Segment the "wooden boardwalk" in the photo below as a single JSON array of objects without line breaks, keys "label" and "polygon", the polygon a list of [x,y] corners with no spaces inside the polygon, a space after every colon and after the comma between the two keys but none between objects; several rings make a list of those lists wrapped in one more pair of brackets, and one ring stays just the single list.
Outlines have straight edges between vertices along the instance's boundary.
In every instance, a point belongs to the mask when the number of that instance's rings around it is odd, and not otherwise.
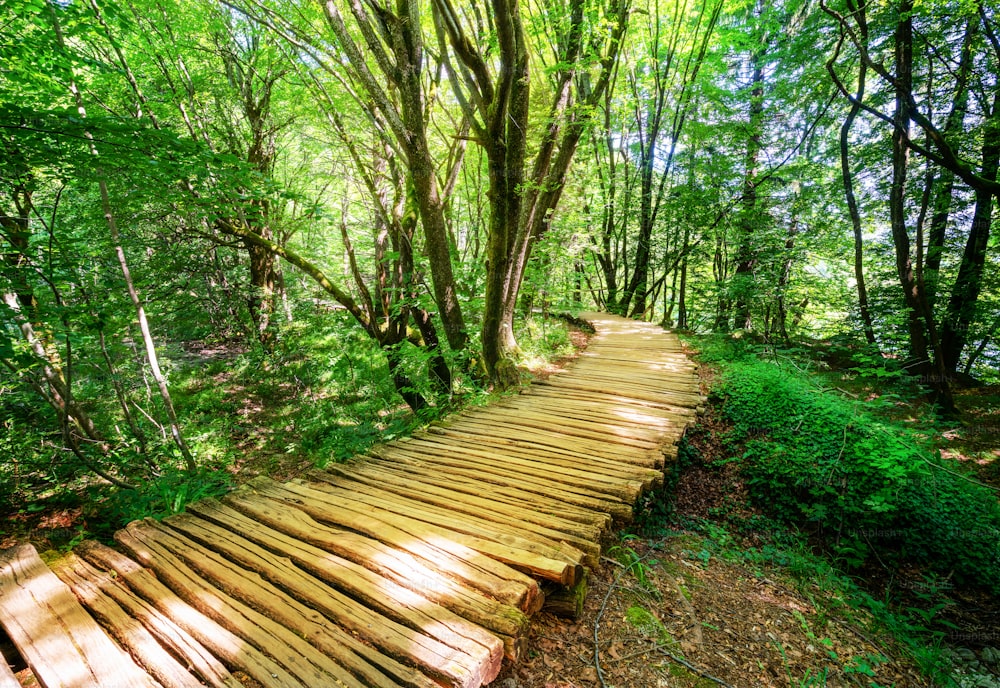
[{"label": "wooden boardwalk", "polygon": [[[392,442],[344,464],[283,484],[261,478],[221,500],[205,500],[162,522],[136,521],[116,534],[117,550],[89,541],[47,567],[29,545],[0,553],[0,622],[41,685],[49,687],[201,686],[387,686],[472,688],[494,680],[505,657],[515,662],[522,650],[530,618],[550,596],[576,587],[599,558],[601,539],[614,522],[630,519],[636,499],[663,480],[663,464],[675,457],[676,444],[701,403],[693,366],[681,352],[678,339],[654,326],[600,314],[587,314],[599,333],[572,367],[488,408],[464,411],[408,439]],[[0,661],[0,688],[18,685]]]}]

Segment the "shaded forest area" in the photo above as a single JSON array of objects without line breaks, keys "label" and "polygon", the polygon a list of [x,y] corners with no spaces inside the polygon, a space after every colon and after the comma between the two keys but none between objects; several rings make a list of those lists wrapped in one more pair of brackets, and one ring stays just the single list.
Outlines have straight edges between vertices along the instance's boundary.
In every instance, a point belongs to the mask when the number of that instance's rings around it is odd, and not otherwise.
[{"label": "shaded forest area", "polygon": [[[43,513],[56,547],[143,515],[165,515],[254,473],[282,477],[347,456],[518,382],[542,360],[570,354],[579,335],[553,315],[596,308],[731,342],[822,364],[861,385],[849,395],[881,400],[900,424],[922,409],[977,443],[971,464],[989,482],[1000,440],[996,416],[981,413],[1000,381],[1000,257],[993,225],[1000,186],[1000,29],[995,6],[984,0],[781,0],[544,0],[472,2],[351,0],[0,0],[0,506],[15,525]],[[886,435],[855,433],[859,419],[775,374],[746,365],[726,378],[733,423],[749,437],[761,498],[782,493],[778,517],[817,524],[816,532],[844,532],[828,514],[849,512],[859,533],[873,529],[901,504],[897,487],[939,459],[876,456]],[[841,443],[818,459],[781,425],[811,403],[829,413]],[[997,536],[991,515],[982,526],[983,548],[962,575],[995,590],[987,549]],[[871,563],[872,543],[834,538],[833,553],[855,568]],[[795,463],[811,457],[844,472],[840,484]],[[948,511],[968,531],[966,497],[956,492]],[[844,489],[853,471],[878,485],[872,494]],[[769,411],[751,400],[784,389]],[[919,547],[945,546],[938,534],[920,538]],[[767,436],[785,455],[751,440]],[[787,480],[807,492],[782,492]]]}]

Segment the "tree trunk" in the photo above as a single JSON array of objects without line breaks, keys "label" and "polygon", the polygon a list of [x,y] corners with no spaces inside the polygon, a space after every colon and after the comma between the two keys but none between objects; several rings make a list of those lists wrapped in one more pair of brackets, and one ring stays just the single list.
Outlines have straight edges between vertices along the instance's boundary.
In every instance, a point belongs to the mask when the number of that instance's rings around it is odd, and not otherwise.
[{"label": "tree trunk", "polygon": [[787,253],[778,282],[777,312],[775,319],[776,329],[785,343],[789,345],[790,341],[787,326],[787,309],[785,291],[790,281],[793,264],[793,257],[792,253],[795,243],[795,237],[798,232],[797,220],[794,216],[788,231],[788,236],[784,247]]},{"label": "tree trunk", "polygon": [[[855,194],[849,154],[849,135],[854,122],[861,109],[860,101],[864,98],[867,67],[863,62],[859,68],[858,87],[854,102],[840,130],[840,156],[843,185],[852,225],[854,241],[854,272],[859,306],[865,338],[869,345],[876,345],[873,322],[869,306],[864,270],[863,237],[861,217]],[[862,27],[866,26],[862,20]]]},{"label": "tree trunk", "polygon": [[17,293],[6,292],[1,295],[3,301],[15,316],[15,320],[24,338],[41,367],[41,374],[49,391],[43,394],[44,398],[61,416],[70,418],[77,426],[84,437],[98,446],[102,452],[107,452],[109,448],[106,441],[98,430],[89,416],[73,399],[59,363],[52,361],[44,343],[29,320],[23,314]]},{"label": "tree trunk", "polygon": [[[689,330],[688,316],[686,300],[688,260],[686,254],[682,261],[680,271],[680,279],[678,299],[678,305],[677,322],[676,326],[678,330]],[[687,243],[687,232],[685,232],[685,246]]]},{"label": "tree trunk", "polygon": [[940,353],[934,319],[915,275],[906,215],[906,183],[909,154],[910,95],[912,91],[913,43],[913,0],[902,0],[899,7],[899,18],[896,28],[894,49],[896,69],[895,109],[893,118],[892,149],[892,179],[889,198],[891,231],[895,251],[897,272],[907,309],[911,356],[913,360],[912,371],[920,375],[934,392],[935,398],[946,414],[955,411],[950,386]]},{"label": "tree trunk", "polygon": [[[961,353],[968,340],[969,329],[975,320],[978,297],[982,289],[983,277],[994,206],[994,194],[978,189],[975,193],[975,209],[969,234],[957,277],[951,293],[941,330],[941,347],[944,366],[950,375],[957,371]],[[982,149],[982,176],[988,179],[996,179],[1000,165],[1000,93],[995,93],[992,111],[984,126]]]},{"label": "tree trunk", "polygon": [[763,50],[751,53],[752,79],[749,107],[749,134],[746,151],[742,201],[743,211],[739,224],[740,238],[734,276],[735,303],[733,324],[736,329],[752,329],[751,303],[753,296],[752,282],[757,263],[756,250],[754,245],[757,221],[757,178],[760,152],[762,147],[762,137],[764,102],[764,89]]},{"label": "tree trunk", "polygon": [[728,269],[729,263],[725,251],[725,239],[723,231],[717,230],[715,251],[713,258],[713,275],[718,294],[717,298],[716,311],[713,327],[714,332],[728,332],[730,328],[730,313],[731,303],[728,297]]},{"label": "tree trunk", "polygon": [[404,371],[400,354],[398,343],[383,346],[383,348],[395,389],[414,412],[418,413],[429,406],[426,400],[417,390],[411,380]]},{"label": "tree trunk", "polygon": [[[929,308],[933,310],[935,306],[939,289],[939,276],[956,177],[952,171],[943,168],[937,177],[933,191],[933,207],[923,268],[923,283]],[[952,140],[961,129],[968,109],[969,91],[968,86],[972,65],[972,43],[978,32],[978,17],[969,17],[964,37],[960,60],[956,75],[956,84],[952,107],[946,120],[943,132],[945,138]]]},{"label": "tree trunk", "polygon": [[248,252],[250,273],[250,293],[248,299],[248,307],[253,324],[257,340],[266,353],[273,352],[276,338],[273,320],[276,300],[276,275],[274,254],[255,244],[245,241],[244,246]]}]

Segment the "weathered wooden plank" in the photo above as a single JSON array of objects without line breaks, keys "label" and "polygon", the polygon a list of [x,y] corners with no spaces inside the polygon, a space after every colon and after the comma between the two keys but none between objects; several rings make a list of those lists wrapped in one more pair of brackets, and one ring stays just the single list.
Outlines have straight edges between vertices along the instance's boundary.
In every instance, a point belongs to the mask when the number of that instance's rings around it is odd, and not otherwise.
[{"label": "weathered wooden plank", "polygon": [[[647,368],[651,366],[641,366],[618,365],[612,370],[605,365],[601,365],[595,362],[588,366],[584,364],[565,372],[556,372],[547,379],[566,383],[583,382],[597,383],[610,386],[619,391],[623,389],[634,390],[649,394],[664,394],[688,396],[696,394],[697,386],[692,385],[690,379],[672,379],[659,375]],[[651,379],[655,374],[657,379]]]},{"label": "weathered wooden plank", "polygon": [[402,474],[385,470],[368,462],[356,462],[348,466],[333,465],[325,470],[345,477],[368,480],[373,484],[379,484],[390,490],[439,506],[453,506],[459,511],[484,515],[488,518],[500,517],[516,519],[529,527],[538,526],[546,529],[538,532],[554,531],[562,535],[569,535],[591,544],[599,541],[603,529],[595,524],[583,523],[541,510],[535,505],[514,505],[498,499],[491,493],[483,490],[483,486],[472,492],[466,492],[450,484],[446,487],[428,480],[428,476],[417,473]]},{"label": "weathered wooden plank", "polygon": [[514,458],[522,459],[531,465],[526,472],[537,473],[564,480],[566,475],[573,475],[580,479],[580,483],[596,487],[605,484],[614,486],[614,493],[622,499],[630,499],[631,494],[619,491],[630,482],[642,484],[635,489],[641,491],[644,487],[662,481],[662,470],[654,466],[654,462],[662,464],[661,449],[645,450],[623,449],[614,453],[627,457],[649,457],[646,466],[612,457],[612,452],[602,455],[588,451],[570,440],[565,443],[570,446],[566,450],[554,442],[543,445],[517,439],[510,433],[498,434],[490,433],[488,425],[477,427],[462,423],[449,427],[432,427],[427,434],[417,434],[415,440],[461,447],[473,446],[479,451],[501,455],[509,466]]},{"label": "weathered wooden plank", "polygon": [[0,622],[40,684],[46,688],[69,686],[111,686],[153,688],[158,685],[134,663],[131,657],[110,639],[96,622],[84,609],[68,587],[51,572],[31,545],[21,545],[0,552]]},{"label": "weathered wooden plank", "polygon": [[691,388],[686,385],[669,385],[658,380],[650,382],[648,371],[641,372],[625,367],[610,371],[599,370],[595,367],[591,370],[568,373],[556,373],[547,378],[549,382],[571,387],[582,385],[598,385],[605,390],[611,390],[631,396],[636,394],[651,395],[656,399],[661,395],[666,398],[691,395]]},{"label": "weathered wooden plank", "polygon": [[0,688],[21,688],[21,684],[14,673],[10,666],[4,658],[0,656]]},{"label": "weathered wooden plank", "polygon": [[548,430],[541,428],[537,422],[533,423],[512,418],[496,418],[497,422],[491,422],[476,418],[467,417],[432,425],[429,430],[433,432],[440,430],[458,431],[486,436],[495,439],[503,439],[511,442],[530,443],[541,449],[548,449],[564,452],[571,447],[574,457],[594,456],[613,460],[622,453],[631,452],[648,454],[656,449],[657,445],[649,443],[641,447],[625,442],[618,442],[617,438],[604,436],[599,433],[589,433],[567,429],[561,427]]},{"label": "weathered wooden plank", "polygon": [[604,361],[604,365],[616,366],[621,365],[649,365],[658,376],[665,377],[696,377],[697,365],[685,360],[683,354],[666,351],[659,352],[646,349],[637,350],[633,352],[619,348],[606,345],[597,345],[584,350],[574,363],[574,369],[577,365],[584,366],[591,363]]},{"label": "weathered wooden plank", "polygon": [[[481,506],[469,504],[453,493],[443,497],[434,493],[367,477],[356,470],[345,470],[333,465],[324,471],[315,471],[308,474],[310,479],[343,487],[349,490],[359,489],[355,485],[361,485],[366,493],[375,496],[389,492],[396,499],[402,499],[421,505],[420,511],[431,518],[436,514],[440,519],[430,521],[467,533],[491,536],[503,533],[529,540],[540,545],[534,551],[558,558],[564,558],[571,563],[579,563],[580,559],[588,566],[597,566],[601,548],[593,538],[581,536],[527,520],[515,510],[506,510],[496,503],[487,502]],[[570,545],[572,549],[565,548],[563,543]]]},{"label": "weathered wooden plank", "polygon": [[[267,479],[258,478],[249,483],[248,487],[263,496],[292,505],[317,520],[353,530],[437,564],[450,573],[484,589],[499,600],[508,602],[530,614],[537,610],[542,603],[541,590],[534,579],[463,544],[437,534],[430,534],[417,523],[397,518],[386,518],[387,514],[354,504],[335,504],[327,494],[298,485],[282,485]],[[240,503],[233,501],[233,505],[240,509]]]},{"label": "weathered wooden plank", "polygon": [[[74,553],[79,563],[77,573],[91,581],[108,597],[130,616],[140,622],[151,636],[207,685],[216,688],[241,688],[242,684],[230,672],[225,663],[169,617],[132,590],[125,582],[125,578],[130,575],[126,569],[120,574],[106,563],[99,564],[87,559],[85,555],[89,555],[94,560],[107,562],[109,555],[127,561],[134,567],[139,568],[138,564],[94,541],[85,541],[75,549]],[[243,669],[242,665],[232,664],[238,671]],[[199,629],[204,631],[204,625],[199,623]],[[213,647],[216,638],[213,634]]]},{"label": "weathered wooden plank", "polygon": [[[102,625],[118,643],[128,651],[141,667],[165,688],[199,688],[204,685],[201,679],[194,675],[165,649],[137,618],[124,609],[111,597],[104,593],[100,572],[74,554],[67,554],[49,567],[71,589],[78,599]],[[233,677],[219,664],[222,674],[214,670],[209,676],[212,685],[240,686]]]},{"label": "weathered wooden plank", "polygon": [[623,395],[633,399],[655,403],[668,404],[691,408],[701,403],[701,396],[691,393],[669,392],[649,392],[635,389],[624,383],[612,384],[599,381],[591,382],[582,379],[572,380],[550,379],[533,383],[541,387],[550,387],[562,390],[572,390],[607,394],[610,387],[615,390],[616,395]]},{"label": "weathered wooden plank", "polygon": [[[254,587],[253,577],[247,573],[223,590],[204,578],[178,555],[164,546],[145,522],[132,522],[127,528],[116,533],[115,540],[141,563],[153,569],[157,576],[189,603],[258,649],[267,652],[295,677],[295,682],[302,685],[340,685],[356,687],[364,685],[340,665],[282,622],[291,621],[295,611],[287,609],[279,595],[268,602],[266,614],[240,600]],[[308,625],[310,613],[306,611],[296,622]],[[329,648],[324,648],[335,656],[342,651],[332,642]],[[326,638],[315,627],[308,629],[320,633],[320,643]]]},{"label": "weathered wooden plank", "polygon": [[484,482],[514,487],[540,494],[556,496],[569,504],[593,509],[599,512],[607,513],[618,519],[629,520],[633,514],[631,504],[614,495],[603,493],[579,485],[558,481],[547,476],[526,475],[521,471],[510,470],[496,460],[486,459],[471,449],[443,449],[426,442],[420,443],[395,443],[391,447],[369,450],[371,455],[391,463],[401,463],[415,461],[426,467],[433,465],[447,467],[448,475],[456,475]]},{"label": "weathered wooden plank", "polygon": [[540,409],[543,414],[582,423],[589,423],[598,428],[619,428],[628,432],[642,432],[645,436],[661,444],[671,439],[685,428],[687,423],[648,413],[635,407],[620,405],[589,403],[581,403],[555,397],[545,397],[518,395],[497,403],[512,410],[528,408]]},{"label": "weathered wooden plank", "polygon": [[611,526],[612,518],[607,512],[580,507],[569,503],[552,494],[541,494],[523,489],[468,477],[450,471],[444,478],[441,471],[416,461],[385,460],[370,455],[353,462],[364,470],[370,468],[392,473],[398,480],[413,481],[468,495],[481,495],[491,500],[551,516],[555,516],[591,527],[602,534]]},{"label": "weathered wooden plank", "polygon": [[370,489],[358,486],[351,490],[325,483],[304,486],[322,493],[327,500],[341,508],[370,508],[376,510],[382,519],[404,524],[409,529],[425,533],[434,538],[447,538],[532,575],[570,585],[582,572],[583,553],[569,546],[555,547],[535,541],[496,526],[492,528],[467,517],[460,518],[443,511],[424,507],[386,492],[374,495]]},{"label": "weathered wooden plank", "polygon": [[559,425],[600,431],[603,437],[611,433],[617,437],[643,441],[653,447],[658,446],[671,429],[668,423],[650,417],[641,423],[631,422],[624,418],[609,418],[610,409],[605,409],[603,415],[598,413],[587,413],[579,406],[571,407],[549,403],[545,400],[519,395],[498,403],[493,406],[502,416],[519,415],[527,415],[550,428]]},{"label": "weathered wooden plank", "polygon": [[[190,514],[171,517],[161,525],[147,524],[157,531],[154,538],[221,586],[246,571],[259,576],[261,581],[246,601],[275,608],[273,591],[262,581],[272,583],[289,609],[316,610],[351,634],[380,649],[385,655],[418,667],[426,673],[441,676],[452,685],[476,685],[490,680],[499,672],[503,649],[498,638],[418,595],[376,575],[353,563],[323,552],[317,554],[300,547],[296,559],[307,566],[300,567],[289,557],[279,556],[233,532]],[[359,676],[367,667],[360,666],[351,646],[336,659],[346,668]],[[284,616],[284,623],[313,639],[318,635],[315,628],[293,616]],[[341,644],[349,636],[335,631],[336,640]]]},{"label": "weathered wooden plank", "polygon": [[[259,520],[215,500],[201,500],[187,510],[208,522],[220,525],[233,533],[241,533],[252,542],[290,560],[314,576],[335,585],[347,574],[346,586],[358,597],[364,599],[390,617],[397,612],[392,607],[401,596],[387,593],[393,589],[387,582],[412,592],[455,613],[463,622],[470,621],[490,631],[502,640],[508,657],[516,662],[528,629],[528,617],[518,609],[501,603],[459,583],[409,554],[386,547],[377,541],[322,525],[295,509],[278,509],[276,503],[259,498],[242,502],[251,513],[264,515]],[[341,556],[353,565],[342,572]],[[442,622],[449,625],[456,620],[445,617]],[[335,556],[335,566],[329,566],[331,555]],[[171,523],[184,531],[184,523]],[[427,612],[427,606],[419,605],[422,614]],[[426,625],[426,621],[418,618],[415,623]],[[436,629],[424,631],[432,636]]]},{"label": "weathered wooden plank", "polygon": [[584,400],[591,399],[608,403],[617,403],[628,404],[637,408],[652,409],[659,409],[669,413],[678,420],[683,421],[695,418],[697,414],[695,410],[696,406],[689,401],[681,403],[643,398],[629,397],[592,386],[588,389],[575,389],[571,387],[548,385],[546,381],[539,381],[534,383],[533,396],[550,396],[562,399],[573,399]]},{"label": "weathered wooden plank", "polygon": [[[251,643],[247,642],[247,638],[229,630],[237,625],[235,612],[221,625],[182,599],[163,583],[149,570],[122,554],[96,542],[88,542],[74,550],[95,567],[112,572],[132,591],[196,640],[233,671],[241,671],[263,686],[279,688],[292,688],[304,685],[270,656]],[[153,626],[144,618],[148,628]]]},{"label": "weathered wooden plank", "polygon": [[449,426],[431,426],[428,430],[416,433],[413,439],[440,443],[446,441],[450,444],[457,442],[462,446],[489,452],[501,452],[505,457],[517,456],[534,463],[554,465],[594,474],[593,483],[606,482],[616,484],[631,471],[638,480],[657,474],[658,470],[655,463],[658,450],[637,450],[633,448],[608,447],[596,451],[577,443],[571,438],[557,438],[541,442],[531,439],[532,435],[525,432],[518,433],[500,429],[491,433],[488,425],[462,423]]},{"label": "weathered wooden plank", "polygon": [[679,409],[683,412],[684,418],[678,416],[676,407],[662,408],[658,405],[646,403],[632,403],[628,400],[609,398],[603,395],[575,394],[563,394],[552,388],[536,393],[523,393],[509,398],[503,402],[513,405],[520,403],[528,403],[554,410],[564,410],[569,413],[578,414],[585,419],[596,418],[602,421],[660,428],[672,434],[686,426],[692,413],[690,409]]},{"label": "weathered wooden plank", "polygon": [[562,442],[562,446],[569,442],[576,444],[576,437],[587,441],[580,443],[585,447],[594,444],[602,448],[609,443],[624,447],[633,447],[641,451],[646,451],[658,448],[659,440],[653,437],[642,437],[609,424],[602,427],[596,423],[580,423],[564,417],[554,417],[539,410],[531,409],[510,410],[498,405],[488,410],[469,410],[455,417],[453,423],[460,426],[470,419],[479,422],[486,422],[505,429],[528,428],[531,437],[537,437],[539,429],[543,436],[558,436]]},{"label": "weathered wooden plank", "polygon": [[488,432],[475,432],[467,428],[460,430],[452,428],[431,428],[428,436],[418,436],[404,446],[408,449],[425,453],[441,453],[441,460],[448,459],[447,453],[475,457],[480,462],[515,470],[522,477],[534,479],[546,479],[571,487],[576,491],[585,494],[612,496],[626,503],[632,503],[642,494],[644,487],[641,481],[618,479],[594,471],[548,462],[545,472],[541,471],[538,461],[519,457],[514,452],[486,448],[487,441],[478,439],[472,442],[471,438],[488,437]]},{"label": "weathered wooden plank", "polygon": [[494,425],[484,419],[462,419],[453,423],[444,423],[430,426],[427,430],[416,434],[415,439],[461,435],[469,438],[466,443],[476,445],[486,444],[501,447],[505,453],[511,452],[533,460],[543,460],[579,470],[584,470],[602,475],[607,468],[615,469],[606,477],[613,481],[617,471],[634,471],[637,475],[657,473],[655,464],[662,441],[639,447],[618,441],[612,436],[594,432],[592,437],[586,438],[574,431],[544,430],[540,421],[520,421],[500,416]]}]

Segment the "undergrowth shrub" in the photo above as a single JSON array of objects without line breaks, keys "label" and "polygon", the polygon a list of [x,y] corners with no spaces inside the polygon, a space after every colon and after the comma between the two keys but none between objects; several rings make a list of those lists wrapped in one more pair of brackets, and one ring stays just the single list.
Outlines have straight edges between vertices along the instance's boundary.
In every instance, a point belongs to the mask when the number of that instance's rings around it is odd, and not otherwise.
[{"label": "undergrowth shrub", "polygon": [[718,393],[722,412],[734,425],[732,442],[743,447],[742,466],[751,497],[778,517],[825,536],[831,550],[849,567],[860,567],[873,556],[884,563],[906,559],[922,563],[962,584],[980,586],[1000,593],[1000,505],[994,492],[974,482],[959,465],[943,460],[905,426],[877,419],[864,405],[819,387],[798,370],[773,363],[743,359],[729,366]]},{"label": "undergrowth shrub", "polygon": [[234,486],[230,474],[225,470],[203,466],[193,473],[181,469],[169,468],[156,478],[132,490],[117,490],[100,508],[100,515],[92,525],[98,534],[108,536],[122,526],[134,520],[150,517],[158,520],[184,511],[186,506],[201,499],[220,496],[228,492]]}]

